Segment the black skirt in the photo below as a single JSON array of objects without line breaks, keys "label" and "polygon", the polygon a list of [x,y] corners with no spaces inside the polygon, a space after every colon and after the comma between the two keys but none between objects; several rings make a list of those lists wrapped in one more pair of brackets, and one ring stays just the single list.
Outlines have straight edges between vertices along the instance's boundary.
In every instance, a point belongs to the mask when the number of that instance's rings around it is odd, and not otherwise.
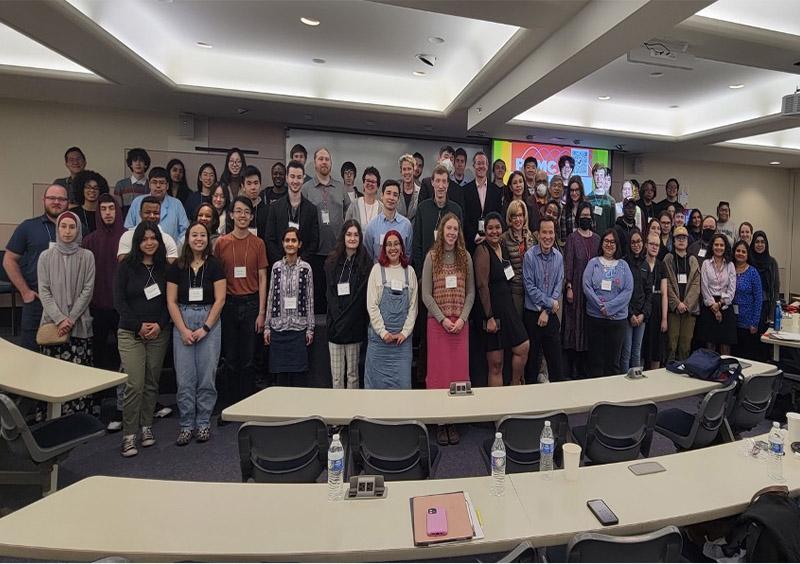
[{"label": "black skirt", "polygon": [[270,340],[269,368],[271,373],[289,373],[306,372],[308,369],[308,356],[306,342],[305,340],[306,336],[306,331],[275,331],[271,331]]},{"label": "black skirt", "polygon": [[722,320],[718,322],[710,308],[702,303],[695,333],[695,338],[704,343],[731,345],[737,344],[737,337],[736,316],[733,311],[732,306],[722,310]]}]

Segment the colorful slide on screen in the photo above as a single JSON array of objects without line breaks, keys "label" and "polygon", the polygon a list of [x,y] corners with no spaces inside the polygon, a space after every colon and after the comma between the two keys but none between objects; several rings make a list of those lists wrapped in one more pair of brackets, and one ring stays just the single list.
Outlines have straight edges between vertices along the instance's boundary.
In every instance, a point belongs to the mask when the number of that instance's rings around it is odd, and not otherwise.
[{"label": "colorful slide on screen", "polygon": [[[515,170],[522,170],[525,159],[532,156],[537,159],[539,168],[547,171],[548,179],[555,175],[565,172],[569,175],[578,175],[582,178],[587,196],[593,189],[591,170],[594,163],[600,163],[610,168],[610,151],[603,149],[596,149],[500,140],[492,140],[493,161],[499,158],[505,161],[507,166],[506,182],[509,174]],[[560,171],[558,163],[559,158],[566,154],[574,159],[575,165],[573,170]]]}]

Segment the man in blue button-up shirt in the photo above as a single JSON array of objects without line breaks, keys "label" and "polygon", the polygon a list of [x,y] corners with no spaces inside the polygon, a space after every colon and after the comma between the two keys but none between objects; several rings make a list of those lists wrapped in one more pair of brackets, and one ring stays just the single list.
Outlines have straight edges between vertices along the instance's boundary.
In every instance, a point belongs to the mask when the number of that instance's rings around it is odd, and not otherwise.
[{"label": "man in blue button-up shirt", "polygon": [[525,289],[524,308],[524,321],[531,344],[525,382],[536,383],[543,353],[547,363],[549,381],[562,381],[560,323],[557,316],[564,277],[563,258],[560,252],[554,248],[555,236],[555,222],[550,218],[540,220],[538,244],[529,249],[524,255],[523,264],[523,280]]},{"label": "man in blue button-up shirt", "polygon": [[[158,199],[161,203],[159,227],[172,237],[178,246],[182,245],[183,239],[189,224],[183,205],[178,199],[167,194],[169,187],[169,180],[167,171],[162,167],[155,167],[150,170],[148,177],[148,183],[150,191],[150,195]],[[142,201],[146,196],[138,196],[133,200],[124,223],[126,230],[136,227],[141,222],[140,210]]]},{"label": "man in blue button-up shirt", "polygon": [[392,180],[386,180],[382,186],[383,194],[383,210],[373,219],[369,223],[364,230],[364,245],[374,262],[378,261],[385,234],[391,230],[396,230],[401,234],[407,258],[411,258],[412,226],[408,219],[397,213],[397,206],[400,196],[400,186],[398,181]]}]

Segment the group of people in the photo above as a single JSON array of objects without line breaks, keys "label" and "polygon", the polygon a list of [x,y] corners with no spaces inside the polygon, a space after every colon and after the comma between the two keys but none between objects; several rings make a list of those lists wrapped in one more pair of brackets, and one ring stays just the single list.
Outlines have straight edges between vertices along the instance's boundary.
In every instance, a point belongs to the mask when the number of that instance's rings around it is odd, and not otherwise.
[{"label": "group of people", "polygon": [[[270,186],[262,188],[262,176],[238,148],[228,151],[221,176],[210,162],[198,168],[196,187],[190,188],[180,159],[152,169],[145,149],[130,149],[126,160],[131,173],[112,188],[100,174],[87,169],[84,153],[74,146],[64,156],[70,176],[55,180],[43,194],[44,214],[20,223],[7,245],[3,266],[23,299],[21,345],[67,361],[127,372],[128,378],[121,395],[123,457],[155,443],[152,424],[162,366],[171,344],[180,421],[177,445],[210,440],[211,413],[255,393],[257,379],[266,371],[279,386],[306,385],[317,315],[324,315],[333,387],[359,387],[364,344],[363,381],[367,388],[447,388],[453,380],[500,386],[617,374],[633,366],[657,367],[668,360],[683,359],[698,345],[755,358],[765,356],[757,337],[766,328],[779,290],[778,270],[765,234],[746,222],[733,232],[728,202],[721,202],[714,217],[680,204],[678,180],[667,180],[665,199],[657,203],[654,181],[625,180],[620,205],[610,196],[611,169],[595,163],[589,192],[568,154],[559,159],[560,174],[550,178],[533,156],[506,178],[507,163],[495,159],[490,180],[488,156],[476,151],[467,169],[467,152],[444,145],[429,177],[423,177],[424,159],[419,153],[400,156],[397,179],[382,180],[376,167],[363,170],[359,189],[355,164],[341,165],[342,182],[332,176],[332,157],[327,148],[316,149],[309,164],[306,148],[296,144],[287,162],[272,165]],[[437,437],[442,444],[459,442],[456,427],[442,426]]]}]

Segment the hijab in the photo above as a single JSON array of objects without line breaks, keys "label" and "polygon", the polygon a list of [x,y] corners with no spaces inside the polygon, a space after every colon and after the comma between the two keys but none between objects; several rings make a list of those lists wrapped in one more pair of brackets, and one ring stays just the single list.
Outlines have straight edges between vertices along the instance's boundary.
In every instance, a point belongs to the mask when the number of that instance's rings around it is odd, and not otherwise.
[{"label": "hijab", "polygon": [[[80,251],[81,233],[81,223],[77,215],[70,211],[66,211],[59,215],[56,221],[56,246],[52,249],[45,252],[39,259],[47,261],[51,295],[56,306],[63,313],[71,311],[73,304],[83,289],[84,269],[86,265],[86,256]],[[77,227],[75,240],[69,243],[65,242],[61,237],[58,227],[64,219],[72,219]]]},{"label": "hijab", "polygon": [[[751,262],[759,272],[765,271],[769,269],[771,264],[768,239],[764,231],[760,230],[754,233],[752,238],[753,244],[750,248]],[[765,249],[763,253],[758,253],[755,249],[755,243],[758,237],[764,238]]]},{"label": "hijab", "polygon": [[[91,305],[104,309],[113,309],[113,282],[118,264],[117,257],[120,238],[125,231],[122,218],[121,207],[111,194],[101,194],[98,200],[96,215],[96,230],[87,236],[83,243],[83,247],[91,251],[94,256],[96,272],[95,289]],[[100,206],[105,203],[115,203],[115,216],[114,221],[111,225],[107,225],[103,222],[100,212]]]},{"label": "hijab", "polygon": [[[77,215],[70,211],[65,211],[59,215],[56,221],[56,250],[63,255],[73,255],[79,250],[82,237],[82,232],[81,223]],[[77,232],[76,237],[72,242],[68,243],[62,240],[60,233],[59,226],[64,219],[71,219],[76,222]]]}]

